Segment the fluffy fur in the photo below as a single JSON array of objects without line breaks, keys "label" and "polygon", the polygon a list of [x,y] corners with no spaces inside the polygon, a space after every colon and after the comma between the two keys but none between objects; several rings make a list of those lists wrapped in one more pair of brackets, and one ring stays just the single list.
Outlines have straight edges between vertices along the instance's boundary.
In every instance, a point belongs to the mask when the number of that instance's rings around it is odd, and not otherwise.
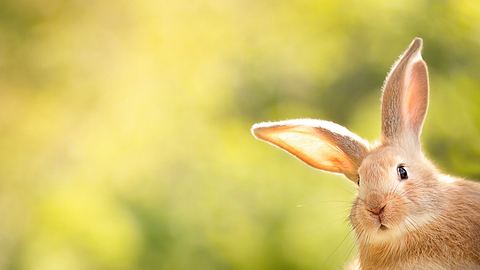
[{"label": "fluffy fur", "polygon": [[[348,268],[357,269],[480,269],[480,184],[442,174],[425,157],[420,148],[420,136],[428,105],[428,96],[429,90],[427,66],[421,56],[422,42],[421,38],[415,38],[407,49],[393,66],[384,84],[382,99],[382,130],[380,143],[372,145],[346,129],[334,123],[318,120],[292,120],[257,124],[252,127],[253,134],[258,138],[268,142],[292,154],[315,168],[336,173],[342,173],[358,185],[358,195],[353,204],[350,216],[351,224],[355,232],[359,249],[359,257]],[[403,166],[408,171],[408,179],[401,179],[398,172],[399,166]]]}]

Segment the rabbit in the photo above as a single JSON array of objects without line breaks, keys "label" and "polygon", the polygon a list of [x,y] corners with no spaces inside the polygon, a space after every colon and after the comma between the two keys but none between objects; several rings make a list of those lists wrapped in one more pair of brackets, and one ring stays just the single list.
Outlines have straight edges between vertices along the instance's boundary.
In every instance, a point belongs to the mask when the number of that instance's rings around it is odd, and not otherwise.
[{"label": "rabbit", "polygon": [[382,89],[381,114],[381,136],[378,142],[371,144],[342,126],[328,121],[308,119],[301,119],[253,124],[251,131],[255,137],[282,149],[315,168],[329,172],[343,174],[357,186],[358,194],[352,205],[349,221],[355,233],[358,252],[356,269],[480,269],[480,183],[449,176],[438,171],[422,152],[420,137],[428,106],[429,86],[427,66],[421,55],[423,43],[422,38],[415,38],[393,66],[387,76]]}]

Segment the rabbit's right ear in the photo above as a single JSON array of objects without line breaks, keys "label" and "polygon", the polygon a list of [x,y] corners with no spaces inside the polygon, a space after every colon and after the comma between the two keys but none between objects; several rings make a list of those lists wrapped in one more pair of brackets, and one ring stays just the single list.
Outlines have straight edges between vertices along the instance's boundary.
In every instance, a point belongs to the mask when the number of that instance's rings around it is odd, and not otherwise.
[{"label": "rabbit's right ear", "polygon": [[342,173],[354,182],[358,182],[358,168],[368,152],[368,143],[356,135],[340,125],[327,121],[307,119],[300,119],[275,122],[270,122],[255,124],[252,128],[252,132],[257,138],[268,142],[288,152],[313,167],[323,170],[336,173]]},{"label": "rabbit's right ear", "polygon": [[427,110],[429,89],[427,65],[423,60],[421,55],[422,43],[422,39],[416,37],[412,42],[409,47],[394,65],[386,80],[383,88],[382,107],[382,139],[385,143],[406,142],[413,142],[414,147],[418,147],[419,143],[419,139]]}]

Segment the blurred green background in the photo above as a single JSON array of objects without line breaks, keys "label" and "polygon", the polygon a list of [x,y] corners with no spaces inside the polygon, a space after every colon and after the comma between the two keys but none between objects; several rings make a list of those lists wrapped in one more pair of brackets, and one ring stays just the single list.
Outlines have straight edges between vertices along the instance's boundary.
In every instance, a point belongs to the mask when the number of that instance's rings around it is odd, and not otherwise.
[{"label": "blurred green background", "polygon": [[414,37],[424,38],[424,57],[430,68],[431,102],[423,138],[426,152],[443,171],[463,177],[480,179],[480,4],[475,1],[268,1],[232,0],[120,1],[2,0],[0,8],[0,269],[339,269],[355,255],[352,233],[346,219],[356,189],[346,178],[315,171],[282,152],[254,139],[249,132],[251,124],[259,121],[306,117],[334,120],[371,141],[378,137],[380,128],[380,87],[389,68]]}]

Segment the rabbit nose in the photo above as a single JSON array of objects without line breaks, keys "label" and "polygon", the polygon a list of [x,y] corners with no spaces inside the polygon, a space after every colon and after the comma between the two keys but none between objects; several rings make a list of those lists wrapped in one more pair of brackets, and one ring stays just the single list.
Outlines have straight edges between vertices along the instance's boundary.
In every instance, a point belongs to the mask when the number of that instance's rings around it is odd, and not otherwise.
[{"label": "rabbit nose", "polygon": [[383,214],[385,207],[384,199],[382,195],[376,192],[368,195],[366,199],[367,204],[366,205],[366,209],[371,213],[377,216],[381,216]]},{"label": "rabbit nose", "polygon": [[377,216],[381,216],[383,213],[386,205],[384,205],[380,207],[368,208],[367,210],[371,213]]}]

